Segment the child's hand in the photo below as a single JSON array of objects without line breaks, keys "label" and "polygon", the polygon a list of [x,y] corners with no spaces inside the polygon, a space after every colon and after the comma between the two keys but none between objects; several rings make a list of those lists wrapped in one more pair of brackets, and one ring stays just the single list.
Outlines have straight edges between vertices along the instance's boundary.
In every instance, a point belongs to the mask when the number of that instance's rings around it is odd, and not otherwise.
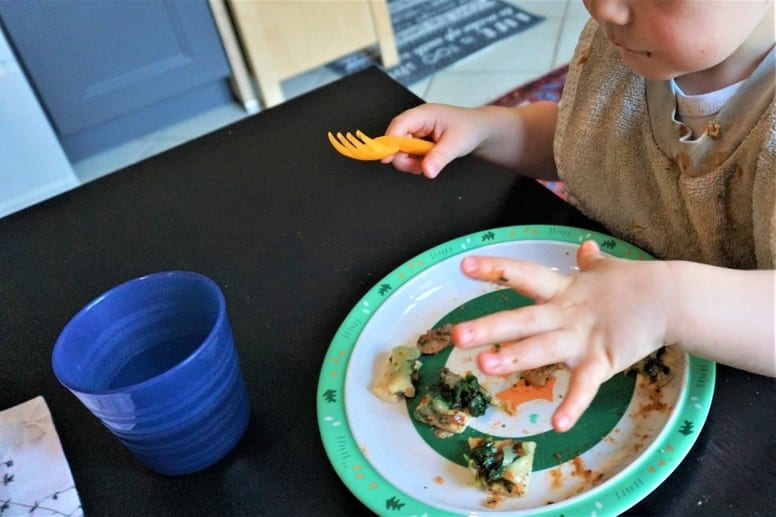
[{"label": "child's hand", "polygon": [[419,137],[430,137],[437,145],[424,157],[411,156],[405,153],[398,153],[390,157],[383,159],[383,163],[391,163],[400,171],[423,174],[429,178],[435,178],[446,165],[456,158],[469,154],[479,145],[489,132],[489,126],[484,116],[478,116],[478,109],[457,107],[438,104],[424,104],[404,112],[395,117],[386,129],[385,134],[389,135]]},{"label": "child's hand", "polygon": [[495,282],[508,286],[536,301],[536,305],[498,313],[455,325],[452,338],[456,345],[464,348],[500,343],[500,347],[481,352],[478,357],[478,365],[484,373],[496,375],[525,370],[558,362],[565,363],[570,369],[571,377],[568,391],[553,417],[553,427],[560,432],[570,429],[590,404],[602,383],[663,345],[672,304],[672,280],[665,263],[654,261],[634,261],[605,257],[595,242],[589,241],[581,245],[577,253],[580,274],[566,276],[535,264],[511,259],[470,256],[464,259],[461,266],[464,273],[472,278]]}]

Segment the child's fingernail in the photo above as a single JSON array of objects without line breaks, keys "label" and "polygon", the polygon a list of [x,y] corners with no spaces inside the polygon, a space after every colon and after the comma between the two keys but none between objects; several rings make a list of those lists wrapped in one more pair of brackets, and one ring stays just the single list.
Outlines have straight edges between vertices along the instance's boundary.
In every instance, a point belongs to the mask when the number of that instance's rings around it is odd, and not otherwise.
[{"label": "child's fingernail", "polygon": [[461,263],[462,270],[467,273],[476,271],[476,260],[472,257],[465,257]]},{"label": "child's fingernail", "polygon": [[457,329],[457,340],[458,344],[464,345],[468,344],[472,342],[475,336],[474,330],[469,326],[463,325],[459,325]]},{"label": "child's fingernail", "polygon": [[570,418],[566,415],[559,415],[555,421],[555,427],[558,432],[565,432],[569,427],[570,422]]},{"label": "child's fingernail", "polygon": [[500,358],[497,354],[487,354],[483,353],[480,357],[480,368],[489,373],[495,373],[501,366],[502,362]]},{"label": "child's fingernail", "polygon": [[430,178],[435,178],[438,174],[438,168],[435,164],[431,163],[427,163],[426,166],[426,175]]}]

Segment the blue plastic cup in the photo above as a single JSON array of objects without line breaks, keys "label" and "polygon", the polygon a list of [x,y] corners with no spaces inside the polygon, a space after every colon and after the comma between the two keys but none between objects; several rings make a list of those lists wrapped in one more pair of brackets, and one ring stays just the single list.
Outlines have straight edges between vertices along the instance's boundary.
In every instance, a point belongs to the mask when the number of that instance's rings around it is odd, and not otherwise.
[{"label": "blue plastic cup", "polygon": [[164,475],[181,475],[207,468],[230,452],[244,433],[249,420],[250,409],[222,291],[211,279],[193,272],[174,271],[153,274],[128,281],[106,292],[87,305],[68,322],[54,346],[52,363],[55,376],[69,390],[150,469]]}]

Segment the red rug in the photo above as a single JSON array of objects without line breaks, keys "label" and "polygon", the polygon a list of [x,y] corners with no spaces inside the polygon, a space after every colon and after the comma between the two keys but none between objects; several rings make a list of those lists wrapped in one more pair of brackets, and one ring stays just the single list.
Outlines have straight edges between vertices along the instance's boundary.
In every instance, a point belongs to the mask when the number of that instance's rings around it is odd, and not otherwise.
[{"label": "red rug", "polygon": [[[564,65],[535,80],[521,86],[503,95],[488,104],[510,107],[518,106],[542,100],[549,100],[557,103],[560,100],[568,69],[568,65]],[[563,199],[567,199],[567,192],[561,182],[553,182],[539,181],[541,183]]]}]

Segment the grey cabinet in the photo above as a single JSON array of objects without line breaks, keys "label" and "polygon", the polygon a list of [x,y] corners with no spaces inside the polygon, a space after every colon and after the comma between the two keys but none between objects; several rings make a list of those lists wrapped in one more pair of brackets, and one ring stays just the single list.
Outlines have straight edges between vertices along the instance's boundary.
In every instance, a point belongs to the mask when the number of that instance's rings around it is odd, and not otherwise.
[{"label": "grey cabinet", "polygon": [[73,161],[215,106],[233,100],[228,81],[230,70],[207,0],[147,0],[95,1],[73,0],[7,0],[0,2],[0,20],[68,155]]}]

